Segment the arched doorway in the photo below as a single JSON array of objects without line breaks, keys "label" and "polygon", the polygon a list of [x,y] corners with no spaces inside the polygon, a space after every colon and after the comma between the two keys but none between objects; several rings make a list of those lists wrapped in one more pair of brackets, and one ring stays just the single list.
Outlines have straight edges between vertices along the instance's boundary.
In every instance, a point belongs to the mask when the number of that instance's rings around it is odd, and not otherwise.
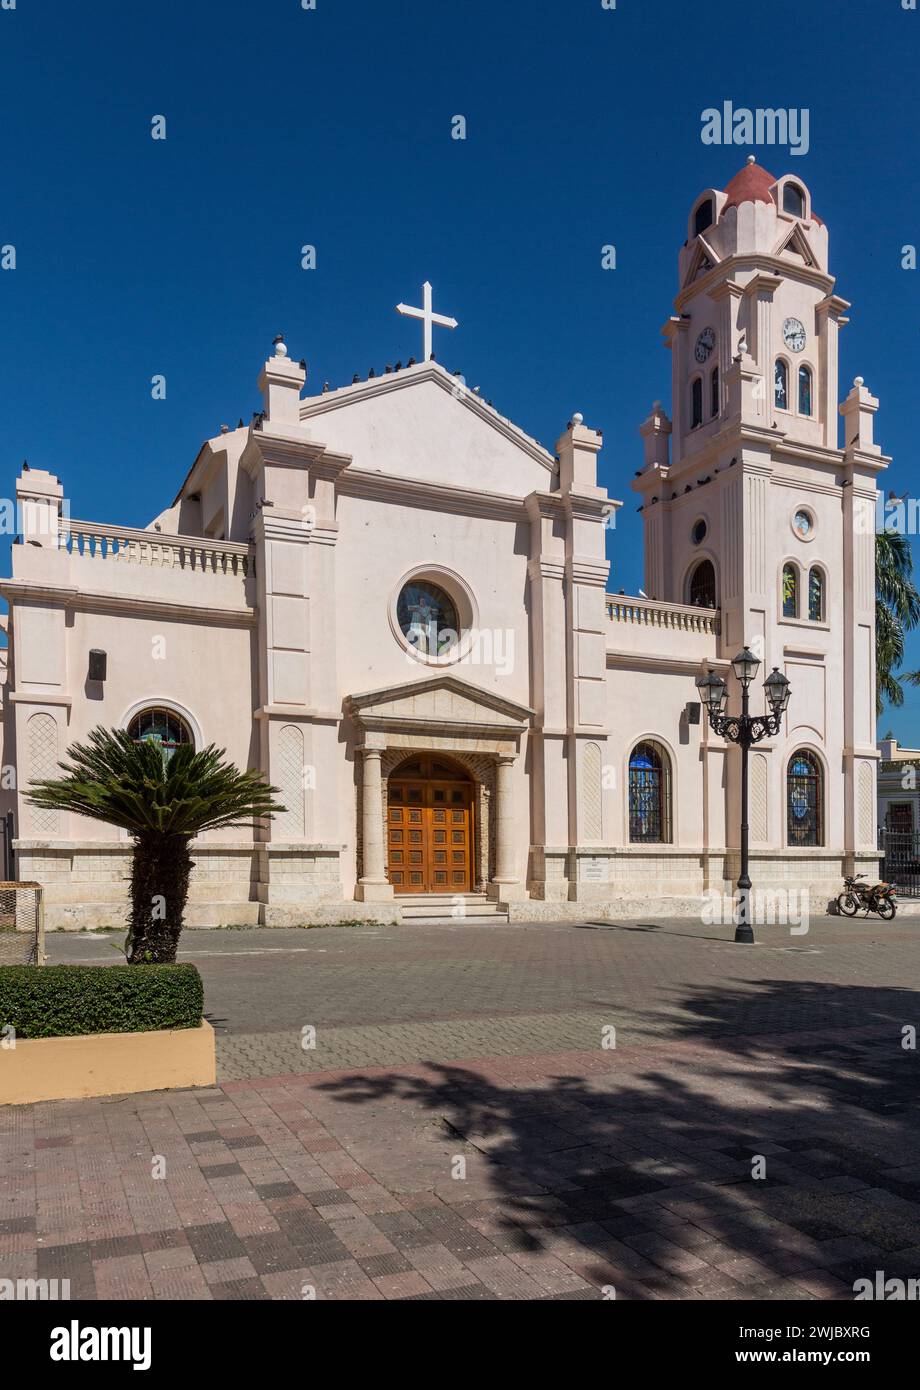
[{"label": "arched doorway", "polygon": [[396,893],[462,893],[472,891],[473,799],[473,783],[466,771],[450,759],[439,755],[412,755],[390,773],[387,789],[387,875]]}]

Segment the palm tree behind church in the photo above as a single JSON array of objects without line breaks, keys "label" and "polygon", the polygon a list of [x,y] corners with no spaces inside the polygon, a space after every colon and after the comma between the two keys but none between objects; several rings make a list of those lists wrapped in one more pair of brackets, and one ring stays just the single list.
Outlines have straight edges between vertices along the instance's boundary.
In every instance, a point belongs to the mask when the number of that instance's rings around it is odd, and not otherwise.
[{"label": "palm tree behind church", "polygon": [[897,673],[904,658],[905,633],[920,624],[920,598],[913,579],[913,556],[909,540],[901,533],[884,530],[876,534],[876,625],[877,713],[881,714],[886,704],[897,707],[904,703],[903,681],[920,686],[920,671]]},{"label": "palm tree behind church", "polygon": [[126,731],[95,728],[85,744],[75,743],[69,750],[59,779],[32,782],[28,799],[37,807],[74,813],[126,829],[133,840],[126,956],[130,963],[167,963],[175,960],[193,866],[189,846],[193,838],[209,830],[250,827],[253,820],[285,811],[273,798],[277,789],[266,784],[258,771],[239,771],[214,744],[198,752],[188,743],[168,752],[154,740],[135,741]]}]

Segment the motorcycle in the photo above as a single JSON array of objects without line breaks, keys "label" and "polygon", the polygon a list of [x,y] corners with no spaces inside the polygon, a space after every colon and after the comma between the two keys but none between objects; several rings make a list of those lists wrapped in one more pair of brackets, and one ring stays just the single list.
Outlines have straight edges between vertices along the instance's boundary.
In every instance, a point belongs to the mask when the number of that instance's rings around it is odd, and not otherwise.
[{"label": "motorcycle", "polygon": [[865,879],[865,875],[845,878],[845,891],[837,898],[837,909],[841,916],[852,917],[863,908],[867,914],[874,911],[884,920],[891,920],[897,912],[896,889],[894,885],[884,882],[869,883],[860,881]]}]

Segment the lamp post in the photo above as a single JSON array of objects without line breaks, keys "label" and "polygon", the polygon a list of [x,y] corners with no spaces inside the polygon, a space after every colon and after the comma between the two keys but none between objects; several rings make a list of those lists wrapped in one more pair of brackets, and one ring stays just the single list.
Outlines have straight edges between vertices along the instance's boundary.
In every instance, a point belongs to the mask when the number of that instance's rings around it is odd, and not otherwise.
[{"label": "lamp post", "polygon": [[734,940],[740,943],[754,944],[750,905],[748,797],[748,756],[750,748],[764,738],[777,734],[790,697],[790,682],[775,666],[763,684],[771,713],[761,716],[751,716],[749,710],[749,690],[760,666],[759,659],[746,647],[731,661],[732,669],[741,686],[742,694],[741,716],[725,715],[724,710],[728,692],[725,681],[711,670],[696,680],[701,701],[707,710],[710,727],[728,741],[739,745],[741,752],[741,870],[738,882],[739,905]]}]

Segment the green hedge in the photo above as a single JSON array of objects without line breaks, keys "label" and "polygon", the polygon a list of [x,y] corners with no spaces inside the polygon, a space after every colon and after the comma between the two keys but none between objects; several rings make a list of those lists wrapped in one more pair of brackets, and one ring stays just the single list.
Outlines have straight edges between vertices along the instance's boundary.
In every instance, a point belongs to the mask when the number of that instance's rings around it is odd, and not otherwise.
[{"label": "green hedge", "polygon": [[197,968],[189,963],[178,964],[93,966],[89,965],[23,966],[0,967],[0,1028],[11,1024],[18,1039],[29,1039],[113,1032],[133,1032],[197,1027],[202,1021],[203,987]]}]

